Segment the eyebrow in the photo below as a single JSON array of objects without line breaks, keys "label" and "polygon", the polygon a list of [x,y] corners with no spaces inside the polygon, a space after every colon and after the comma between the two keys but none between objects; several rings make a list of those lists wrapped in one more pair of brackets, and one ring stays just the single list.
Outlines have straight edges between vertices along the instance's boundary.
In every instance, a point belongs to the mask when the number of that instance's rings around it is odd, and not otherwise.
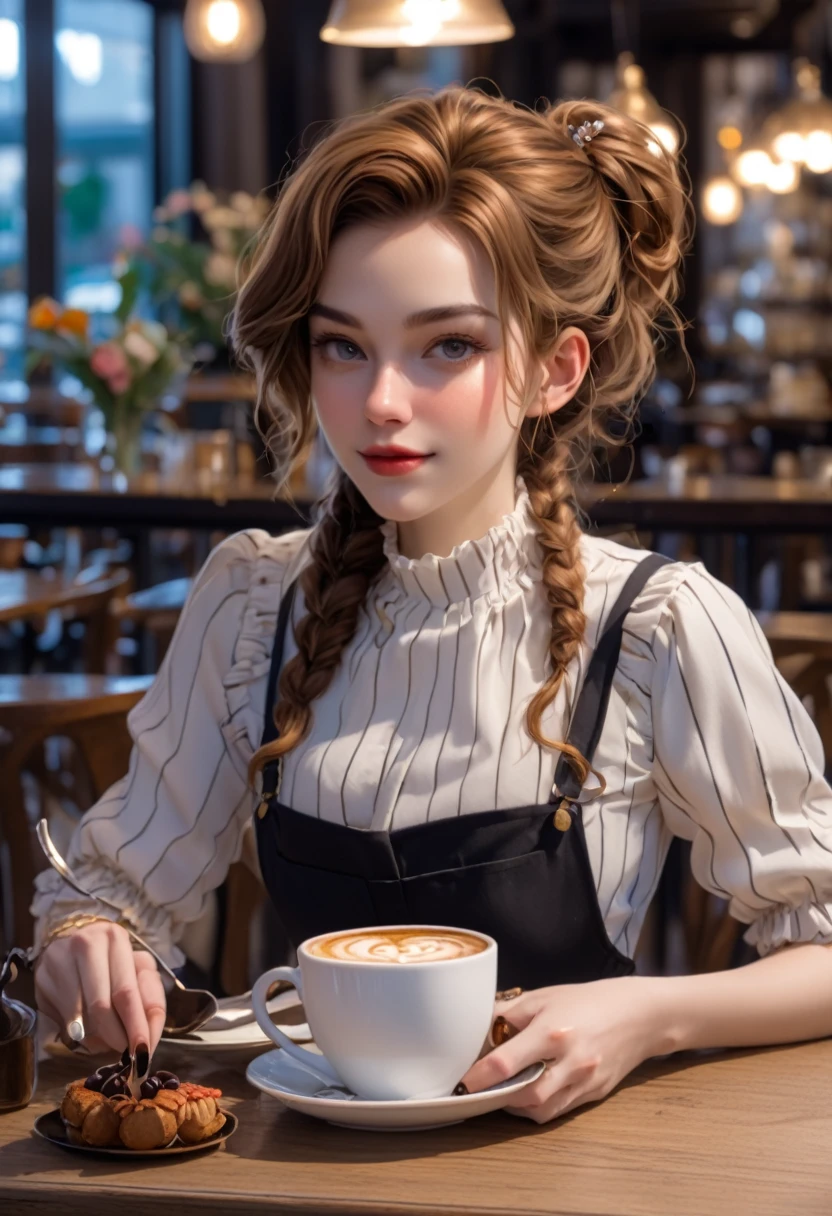
[{"label": "eyebrow", "polygon": [[[405,329],[414,329],[430,324],[454,319],[461,316],[479,316],[499,320],[496,314],[482,306],[474,303],[460,304],[430,308],[413,313],[405,319],[404,325]],[[317,316],[358,329],[363,328],[360,320],[347,313],[316,301],[309,309],[308,316]]]}]

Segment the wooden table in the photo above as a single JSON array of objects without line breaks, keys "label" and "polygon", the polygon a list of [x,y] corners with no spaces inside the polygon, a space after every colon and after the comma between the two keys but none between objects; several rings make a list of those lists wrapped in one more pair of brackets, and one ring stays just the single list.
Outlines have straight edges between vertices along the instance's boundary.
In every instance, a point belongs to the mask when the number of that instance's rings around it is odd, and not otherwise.
[{"label": "wooden table", "polygon": [[645,1065],[606,1101],[544,1127],[499,1112],[435,1132],[383,1134],[339,1129],[292,1112],[247,1086],[241,1071],[204,1057],[187,1070],[190,1078],[221,1086],[240,1121],[238,1133],[216,1152],[174,1159],[163,1165],[75,1155],[37,1140],[30,1131],[35,1116],[57,1105],[65,1082],[80,1074],[76,1061],[51,1061],[42,1068],[37,1099],[29,1108],[0,1117],[0,1204],[11,1214],[34,1212],[60,1216],[110,1216],[120,1210],[135,1216],[269,1212],[308,1216],[419,1216],[557,1215],[568,1216],[827,1216],[832,1208],[831,1099],[832,1041],[707,1057],[678,1056]]},{"label": "wooden table", "polygon": [[690,476],[676,484],[666,477],[638,480],[627,484],[608,486],[594,485],[585,491],[582,500],[593,521],[600,525],[629,523],[638,529],[668,532],[679,531],[725,533],[827,533],[832,531],[832,486],[810,481],[734,475]]},{"label": "wooden table", "polygon": [[[256,525],[275,532],[307,525],[312,496],[299,493],[297,509],[284,499],[274,499],[274,483],[264,478],[212,482],[210,477],[189,476],[166,479],[157,474],[141,474],[124,489],[115,488],[112,478],[93,467],[61,464],[51,466],[25,465],[0,468],[0,523],[19,523],[31,526],[110,526],[120,528],[174,527],[229,530]],[[593,485],[581,491],[580,498],[592,521],[600,526],[630,525],[643,531],[824,533],[832,530],[832,487],[806,481],[735,476],[715,477],[689,477],[677,486],[663,478],[641,480],[622,485]]]},{"label": "wooden table", "polygon": [[27,617],[41,616],[59,607],[84,591],[70,579],[60,574],[50,578],[31,570],[0,570],[0,624]]},{"label": "wooden table", "polygon": [[[0,522],[46,527],[63,526],[133,528],[182,528],[233,531],[241,527],[258,526],[276,532],[307,525],[305,517],[283,499],[274,500],[274,484],[266,479],[212,480],[211,475],[166,478],[149,472],[134,478],[123,490],[116,485],[113,477],[92,466],[61,464],[40,466],[22,464],[0,468]],[[308,510],[309,503],[299,502],[299,508]]]}]

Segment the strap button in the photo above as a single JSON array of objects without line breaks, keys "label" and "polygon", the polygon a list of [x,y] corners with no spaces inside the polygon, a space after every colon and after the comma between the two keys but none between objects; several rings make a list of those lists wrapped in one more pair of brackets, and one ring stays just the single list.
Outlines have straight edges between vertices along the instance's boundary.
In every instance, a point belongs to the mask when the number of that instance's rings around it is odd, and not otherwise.
[{"label": "strap button", "polygon": [[554,814],[554,824],[557,830],[564,832],[568,830],[572,825],[572,816],[564,804],[566,800],[564,799],[558,807]]}]

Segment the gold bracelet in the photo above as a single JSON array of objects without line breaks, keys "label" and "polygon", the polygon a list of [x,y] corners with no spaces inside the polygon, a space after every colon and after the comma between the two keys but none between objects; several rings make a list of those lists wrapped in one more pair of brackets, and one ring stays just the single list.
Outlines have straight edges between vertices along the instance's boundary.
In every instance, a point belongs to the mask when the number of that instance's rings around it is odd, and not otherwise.
[{"label": "gold bracelet", "polygon": [[70,931],[83,928],[88,925],[99,921],[118,925],[129,930],[130,926],[123,918],[115,919],[95,914],[85,914],[76,916],[66,917],[51,928],[44,938],[38,950],[38,955],[42,954],[52,941]]}]

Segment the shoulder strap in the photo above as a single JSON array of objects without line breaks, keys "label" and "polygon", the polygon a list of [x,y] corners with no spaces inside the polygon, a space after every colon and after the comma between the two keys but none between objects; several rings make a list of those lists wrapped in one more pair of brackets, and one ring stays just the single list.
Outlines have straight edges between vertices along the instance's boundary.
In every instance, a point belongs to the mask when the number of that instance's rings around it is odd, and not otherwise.
[{"label": "shoulder strap", "polygon": [[[634,567],[611,611],[607,624],[589,663],[574,712],[567,741],[573,746],[591,763],[604,724],[612,683],[620,652],[624,621],[633,603],[653,574],[662,566],[671,563],[669,558],[653,553]],[[550,803],[577,799],[581,785],[565,754],[561,754],[556,770],[554,786],[549,799]]]},{"label": "shoulder strap", "polygon": [[[264,726],[261,742],[261,746],[273,741],[279,734],[274,717],[277,685],[282,663],[286,632],[299,578],[295,578],[289,585],[282,597],[278,614],[267,686],[264,710]],[[279,761],[274,761],[263,767],[263,789],[271,789],[275,787]]]}]

